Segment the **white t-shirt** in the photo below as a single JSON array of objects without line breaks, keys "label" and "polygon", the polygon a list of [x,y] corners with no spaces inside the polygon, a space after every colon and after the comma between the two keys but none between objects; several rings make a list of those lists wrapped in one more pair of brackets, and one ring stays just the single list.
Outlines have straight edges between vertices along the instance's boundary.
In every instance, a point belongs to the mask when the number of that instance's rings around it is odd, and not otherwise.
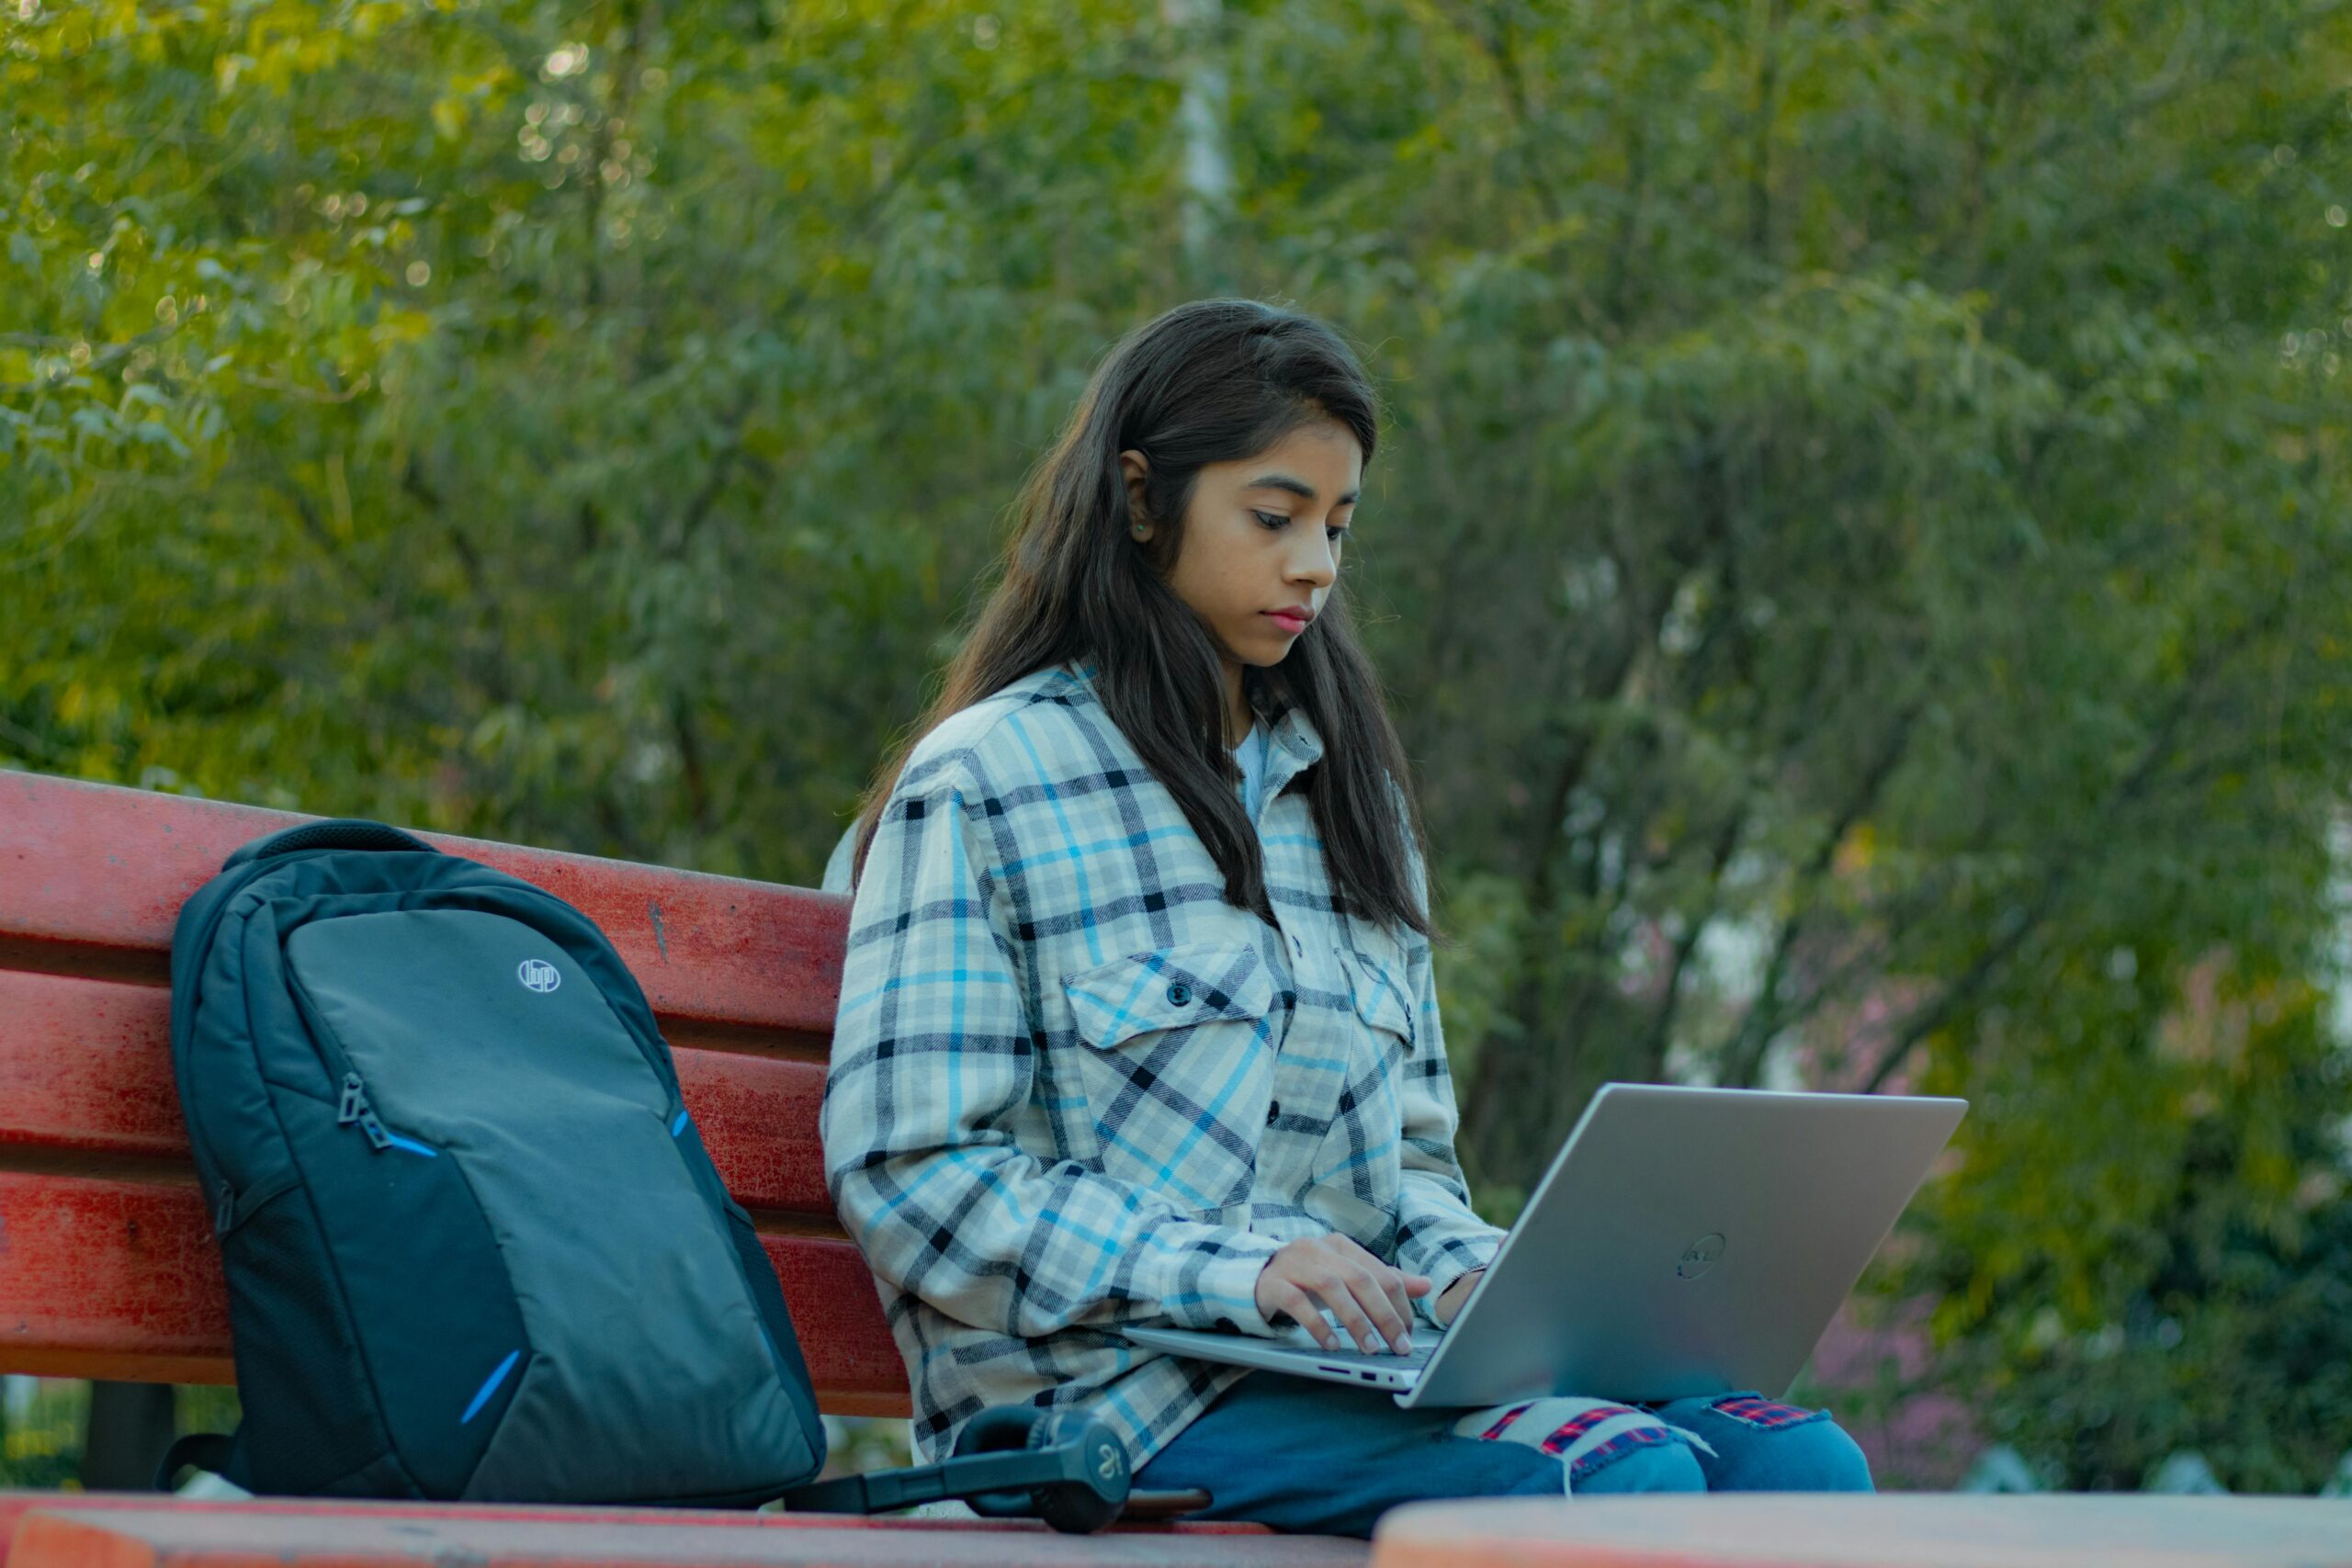
[{"label": "white t-shirt", "polygon": [[1253,724],[1252,728],[1232,752],[1242,772],[1241,790],[1246,812],[1253,823],[1257,818],[1261,799],[1270,738],[1264,724]]}]

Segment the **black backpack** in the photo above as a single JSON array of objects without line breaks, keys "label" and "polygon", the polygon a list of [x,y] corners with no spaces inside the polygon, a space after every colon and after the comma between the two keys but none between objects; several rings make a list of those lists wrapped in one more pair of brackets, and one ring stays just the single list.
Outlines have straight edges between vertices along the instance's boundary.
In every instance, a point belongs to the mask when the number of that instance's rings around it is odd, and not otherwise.
[{"label": "black backpack", "polygon": [[682,1102],[672,1058],[640,988],[596,926],[552,894],[379,823],[328,819],[249,843],[185,905],[174,935],[172,1051],[195,1161],[223,1252],[243,1425],[233,1439],[174,1451],[254,1492],[495,1501],[734,1505],[771,1499],[819,1472],[825,1438],[782,1292],[746,1213],[729,1198]]}]

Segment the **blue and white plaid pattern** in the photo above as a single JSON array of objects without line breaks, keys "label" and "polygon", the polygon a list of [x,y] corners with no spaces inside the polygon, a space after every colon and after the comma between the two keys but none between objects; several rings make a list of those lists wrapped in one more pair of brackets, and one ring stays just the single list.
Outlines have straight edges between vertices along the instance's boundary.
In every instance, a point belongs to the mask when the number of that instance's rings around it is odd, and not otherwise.
[{"label": "blue and white plaid pattern", "polygon": [[[885,807],[854,903],[821,1127],[829,1181],[846,1226],[870,1261],[913,1385],[918,1446],[936,1459],[971,1416],[993,1403],[1083,1404],[1114,1428],[1140,1466],[1242,1372],[1141,1350],[1111,1331],[1121,1323],[1272,1332],[1254,1304],[1257,1274],[1284,1241],[1333,1229],[1443,1287],[1490,1260],[1502,1235],[1473,1213],[1452,1145],[1457,1121],[1425,938],[1336,912],[1306,793],[1283,788],[1321,754],[1322,739],[1296,709],[1274,719],[1258,820],[1277,928],[1227,902],[1216,863],[1095,697],[1089,667],[1043,670],[949,718],[921,741]],[[1428,877],[1416,854],[1410,874],[1425,906]]]}]

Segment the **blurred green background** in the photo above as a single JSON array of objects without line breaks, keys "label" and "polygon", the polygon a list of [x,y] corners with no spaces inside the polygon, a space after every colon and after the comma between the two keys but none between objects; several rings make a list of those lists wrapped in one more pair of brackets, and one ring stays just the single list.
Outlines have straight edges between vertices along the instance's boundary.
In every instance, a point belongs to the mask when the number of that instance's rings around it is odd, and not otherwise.
[{"label": "blurred green background", "polygon": [[[1443,997],[1481,1198],[1503,1220],[1597,1082],[1626,1077],[1962,1092],[1975,1109],[1807,1382],[1871,1441],[1885,1483],[1949,1484],[1990,1448],[2037,1484],[2137,1488],[2188,1454],[2232,1490],[2315,1490],[2352,1447],[2352,1213],[2343,1197],[2352,1076],[2341,1012],[2352,625],[2343,361],[2352,334],[2352,18],[2339,4],[2218,1],[1165,0],[1154,5],[432,0],[0,1],[0,765],[814,885],[882,748],[914,718],[1003,537],[1012,493],[1113,338],[1185,298],[1241,293],[1323,313],[1357,342],[1391,402],[1346,574],[1418,772],[1436,844]],[[73,1390],[16,1385],[0,1479],[63,1476]]]}]

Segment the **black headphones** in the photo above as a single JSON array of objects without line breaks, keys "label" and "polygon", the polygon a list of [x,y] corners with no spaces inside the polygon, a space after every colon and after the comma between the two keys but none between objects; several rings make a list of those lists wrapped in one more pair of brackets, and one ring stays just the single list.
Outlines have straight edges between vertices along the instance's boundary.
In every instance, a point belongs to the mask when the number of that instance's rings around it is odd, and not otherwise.
[{"label": "black headphones", "polygon": [[1100,1421],[1073,1409],[998,1406],[979,1412],[960,1431],[952,1458],[943,1463],[844,1477],[796,1489],[783,1497],[786,1512],[871,1514],[947,1498],[965,1498],[975,1512],[986,1517],[1036,1517],[1061,1533],[1092,1533],[1120,1517],[1168,1517],[1210,1506],[1205,1493],[1130,1493],[1129,1458],[1120,1438]]}]

